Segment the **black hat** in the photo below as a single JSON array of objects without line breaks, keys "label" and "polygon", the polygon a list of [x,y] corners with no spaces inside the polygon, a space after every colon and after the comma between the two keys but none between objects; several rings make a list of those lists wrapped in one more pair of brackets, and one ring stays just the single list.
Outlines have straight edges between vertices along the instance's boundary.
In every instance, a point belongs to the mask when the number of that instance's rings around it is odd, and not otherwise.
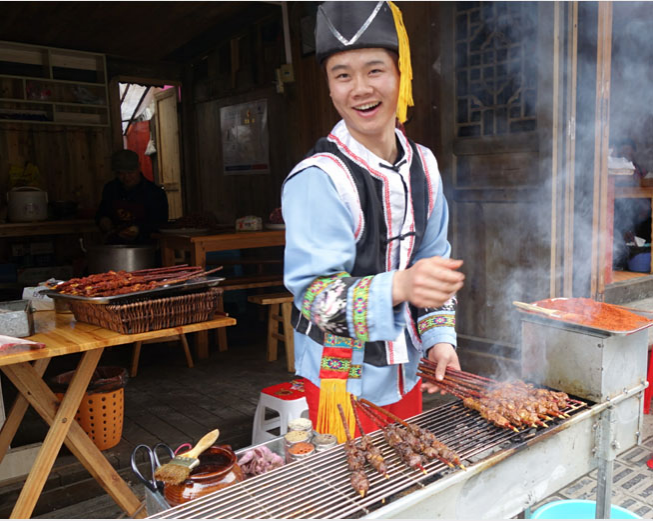
[{"label": "black hat", "polygon": [[139,169],[139,157],[137,153],[128,149],[122,149],[124,150],[115,151],[111,157],[111,167],[113,172],[130,172]]},{"label": "black hat", "polygon": [[333,54],[344,51],[365,48],[383,48],[398,52],[399,47],[393,14],[387,2],[351,1],[344,2],[334,1],[326,1],[318,8],[316,24],[316,57],[320,63]]},{"label": "black hat", "polygon": [[318,7],[315,36],[317,60],[322,63],[330,56],[337,53],[351,50],[369,48],[382,48],[397,52],[399,56],[398,66],[401,77],[397,113],[398,120],[402,123],[406,120],[407,107],[413,105],[411,81],[412,81],[412,70],[410,56],[410,47],[401,12],[393,2],[383,1],[376,2],[360,1],[327,1]]}]

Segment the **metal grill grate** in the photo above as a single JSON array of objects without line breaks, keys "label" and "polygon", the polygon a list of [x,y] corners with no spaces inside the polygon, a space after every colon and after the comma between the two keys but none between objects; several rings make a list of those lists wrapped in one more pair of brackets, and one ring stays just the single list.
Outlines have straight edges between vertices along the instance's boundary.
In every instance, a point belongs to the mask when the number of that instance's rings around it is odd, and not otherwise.
[{"label": "metal grill grate", "polygon": [[[369,513],[400,494],[405,495],[416,487],[420,488],[452,472],[466,472],[460,468],[453,469],[438,461],[433,461],[425,465],[426,475],[405,465],[385,442],[382,431],[371,434],[372,440],[382,451],[388,467],[390,478],[385,478],[368,467],[366,473],[370,482],[369,492],[363,499],[351,488],[343,445],[250,479],[156,515],[150,518],[210,518],[219,519],[240,518],[244,519],[289,518],[297,519],[316,518],[355,518]],[[459,399],[451,403],[415,416],[411,421],[433,432],[440,440],[458,453],[466,466],[481,460],[494,452],[516,446],[526,439],[541,436],[547,429],[529,429],[518,433],[492,426],[477,413],[465,408]],[[565,412],[572,414],[585,406],[585,402],[575,401]]]}]

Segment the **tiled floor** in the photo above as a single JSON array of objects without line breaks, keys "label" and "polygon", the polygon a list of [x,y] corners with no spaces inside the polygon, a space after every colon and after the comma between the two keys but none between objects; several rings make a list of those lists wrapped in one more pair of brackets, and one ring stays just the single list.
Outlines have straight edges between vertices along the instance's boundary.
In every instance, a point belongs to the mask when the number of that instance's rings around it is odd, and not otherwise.
[{"label": "tiled floor", "polygon": [[[634,447],[617,457],[614,466],[612,492],[612,504],[626,509],[646,519],[653,519],[653,469],[649,468],[646,463],[653,457],[653,415],[644,415],[643,440],[641,445]],[[596,500],[597,470],[594,470],[533,507],[533,512],[542,505],[556,500],[579,499]]]}]

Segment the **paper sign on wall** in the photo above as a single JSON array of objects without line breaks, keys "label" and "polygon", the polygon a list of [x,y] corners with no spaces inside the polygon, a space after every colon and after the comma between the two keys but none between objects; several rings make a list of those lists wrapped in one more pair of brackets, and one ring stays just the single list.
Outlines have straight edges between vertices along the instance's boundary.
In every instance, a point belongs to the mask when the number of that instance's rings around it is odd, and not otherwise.
[{"label": "paper sign on wall", "polygon": [[240,174],[269,173],[269,148],[267,100],[263,99],[220,108],[220,114],[224,171],[225,174]]}]

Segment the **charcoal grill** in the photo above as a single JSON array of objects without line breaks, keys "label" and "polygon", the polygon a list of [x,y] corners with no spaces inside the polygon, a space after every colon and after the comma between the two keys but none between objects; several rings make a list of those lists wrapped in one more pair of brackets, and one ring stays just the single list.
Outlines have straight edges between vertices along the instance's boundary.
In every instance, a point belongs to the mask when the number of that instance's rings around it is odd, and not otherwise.
[{"label": "charcoal grill", "polygon": [[547,428],[523,430],[518,433],[491,425],[457,400],[414,417],[411,421],[431,431],[460,455],[467,469],[451,468],[437,461],[425,465],[426,473],[408,468],[385,443],[381,431],[370,436],[382,450],[388,464],[390,479],[385,478],[369,468],[370,490],[363,499],[351,487],[342,445],[152,516],[156,518],[258,518],[445,518],[472,519],[513,517],[598,466],[597,510],[604,519],[609,513],[612,463],[617,454],[637,444],[641,430],[647,336],[646,331],[620,336],[577,330],[551,320],[542,322],[525,317],[522,323],[523,377],[578,397],[566,411],[571,418],[553,421]]}]

